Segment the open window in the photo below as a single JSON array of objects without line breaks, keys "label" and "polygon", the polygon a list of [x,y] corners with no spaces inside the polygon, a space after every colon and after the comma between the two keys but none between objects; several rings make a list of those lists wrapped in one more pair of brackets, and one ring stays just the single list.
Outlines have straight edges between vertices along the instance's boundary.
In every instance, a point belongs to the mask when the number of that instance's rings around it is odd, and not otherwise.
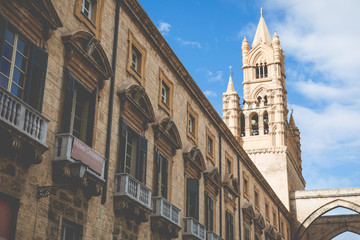
[{"label": "open window", "polygon": [[268,73],[267,64],[266,62],[264,63],[259,63],[261,64],[257,63],[256,66],[256,79],[268,78],[266,77],[268,77]]},{"label": "open window", "polygon": [[263,116],[264,126],[264,133],[265,135],[269,134],[269,117],[267,112],[265,112]]},{"label": "open window", "polygon": [[199,180],[197,179],[187,178],[186,181],[186,217],[191,217],[197,220],[199,220]]},{"label": "open window", "polygon": [[252,136],[259,135],[259,127],[258,114],[256,113],[254,113],[251,118],[251,132]]}]

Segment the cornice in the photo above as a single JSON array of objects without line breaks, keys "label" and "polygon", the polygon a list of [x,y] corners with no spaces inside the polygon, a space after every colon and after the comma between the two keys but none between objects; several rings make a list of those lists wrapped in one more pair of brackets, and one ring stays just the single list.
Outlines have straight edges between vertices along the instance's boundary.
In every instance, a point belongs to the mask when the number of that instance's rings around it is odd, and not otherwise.
[{"label": "cornice", "polygon": [[241,146],[240,144],[214,108],[176,55],[145,11],[137,0],[122,0],[121,5],[122,7],[144,35],[144,36],[154,48],[162,59],[169,67],[178,78],[190,95],[199,105],[202,109],[218,128],[221,133],[224,137],[240,156],[244,163],[247,167],[259,181],[259,182],[266,191],[272,198],[273,200],[279,207],[286,218],[291,222],[291,215],[269,184]]}]

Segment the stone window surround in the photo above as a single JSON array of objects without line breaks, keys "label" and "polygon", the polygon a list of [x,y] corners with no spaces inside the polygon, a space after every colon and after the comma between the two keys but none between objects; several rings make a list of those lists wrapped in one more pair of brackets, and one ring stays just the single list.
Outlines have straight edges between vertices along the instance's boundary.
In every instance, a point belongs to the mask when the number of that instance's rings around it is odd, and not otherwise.
[{"label": "stone window surround", "polygon": [[[198,143],[198,115],[192,108],[188,102],[187,107],[187,136],[191,139],[192,139],[197,146]],[[189,126],[189,122],[191,116],[194,120],[193,124],[192,122],[193,132],[190,132]]]},{"label": "stone window surround", "polygon": [[[209,159],[215,164],[215,139],[214,135],[210,132],[209,128],[206,128],[206,157]],[[210,138],[212,142],[211,143],[211,149],[212,153],[209,153],[208,149],[209,139]]]},{"label": "stone window surround", "polygon": [[[158,103],[161,108],[164,109],[167,114],[171,117],[172,117],[173,113],[173,84],[166,76],[163,70],[159,69],[159,99]],[[168,104],[164,103],[162,100],[162,86],[165,84],[168,88]]]},{"label": "stone window surround", "polygon": [[[250,184],[249,180],[249,176],[244,172],[243,173],[243,193],[244,199],[245,197],[248,201],[250,200],[249,191],[249,184]],[[246,180],[247,184],[245,186],[245,182]]]},{"label": "stone window surround", "polygon": [[[127,65],[126,69],[129,74],[134,77],[137,82],[143,87],[145,87],[145,69],[146,51],[144,47],[136,40],[133,33],[129,30],[128,35],[128,41],[129,45],[128,46],[128,54]],[[133,48],[139,53],[140,57],[139,61],[140,69],[138,71],[133,68],[131,63],[132,57]]]},{"label": "stone window surround", "polygon": [[[101,32],[102,14],[104,6],[104,0],[97,0],[95,4],[93,3],[92,7],[91,18],[86,17],[82,10],[83,0],[76,0],[75,8],[74,10],[74,14],[80,21],[86,25],[88,29],[100,39]],[[95,0],[90,0],[94,2],[95,1]]]}]

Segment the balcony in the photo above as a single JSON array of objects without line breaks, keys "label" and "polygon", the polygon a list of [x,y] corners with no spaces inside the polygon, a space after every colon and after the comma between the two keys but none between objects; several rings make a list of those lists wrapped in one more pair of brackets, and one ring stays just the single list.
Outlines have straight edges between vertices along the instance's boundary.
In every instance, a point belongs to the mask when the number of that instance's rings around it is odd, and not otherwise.
[{"label": "balcony", "polygon": [[22,161],[23,165],[28,167],[32,164],[39,164],[42,160],[42,155],[48,148],[46,141],[47,129],[49,120],[44,117],[37,111],[20,99],[1,87],[0,88],[0,137],[7,143],[3,144],[4,146],[8,143],[11,149],[4,149],[4,152],[9,151],[9,153],[14,152],[16,156],[20,156],[20,160]]},{"label": "balcony", "polygon": [[117,173],[115,176],[115,184],[116,182],[114,197],[114,209],[116,213],[123,213],[125,216],[134,218],[135,221],[139,222],[147,222],[152,209],[151,206],[151,190],[142,183],[133,177],[126,173]]},{"label": "balcony", "polygon": [[177,238],[179,232],[181,228],[180,223],[180,214],[181,210],[174,205],[163,197],[159,196],[159,197],[152,197],[153,207],[153,213],[151,216],[151,227],[153,231],[155,230],[159,231],[161,236],[166,236],[169,238]]},{"label": "balcony", "polygon": [[80,140],[68,133],[56,134],[55,155],[53,161],[53,171],[54,181],[67,184],[74,186],[81,187],[86,195],[90,197],[93,196],[97,196],[101,194],[101,190],[105,182],[103,177],[104,171],[105,158]]},{"label": "balcony", "polygon": [[187,218],[183,218],[183,239],[194,239],[205,240],[206,238],[206,230],[205,226],[201,225],[196,219],[189,217],[185,217]]},{"label": "balcony", "polygon": [[210,240],[224,240],[222,238],[213,232],[207,232],[207,238],[205,239]]}]

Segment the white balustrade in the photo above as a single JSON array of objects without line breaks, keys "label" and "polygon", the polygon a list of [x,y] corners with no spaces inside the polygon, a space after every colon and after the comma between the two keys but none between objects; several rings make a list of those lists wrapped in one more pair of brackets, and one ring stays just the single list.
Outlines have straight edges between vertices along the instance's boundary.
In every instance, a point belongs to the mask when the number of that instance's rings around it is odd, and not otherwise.
[{"label": "white balustrade", "polygon": [[183,218],[183,235],[187,235],[194,236],[201,240],[205,240],[206,238],[206,230],[205,226],[201,225],[196,219],[189,217],[185,217],[187,218]]},{"label": "white balustrade", "polygon": [[151,190],[148,188],[142,183],[128,174],[124,173],[117,173],[116,176],[116,189],[114,195],[115,196],[127,196],[149,209],[151,209]]},{"label": "white balustrade", "polygon": [[28,136],[32,139],[38,142],[47,147],[46,142],[46,137],[48,124],[49,120],[44,117],[37,111],[20,99],[13,95],[2,87],[0,87],[0,119],[16,129],[22,133]]},{"label": "white balustrade", "polygon": [[181,210],[170,202],[164,198],[160,196],[152,198],[153,202],[153,216],[161,216],[180,227],[180,214]]},{"label": "white balustrade", "polygon": [[208,230],[207,235],[207,240],[224,240],[222,238],[213,232],[209,232]]}]

